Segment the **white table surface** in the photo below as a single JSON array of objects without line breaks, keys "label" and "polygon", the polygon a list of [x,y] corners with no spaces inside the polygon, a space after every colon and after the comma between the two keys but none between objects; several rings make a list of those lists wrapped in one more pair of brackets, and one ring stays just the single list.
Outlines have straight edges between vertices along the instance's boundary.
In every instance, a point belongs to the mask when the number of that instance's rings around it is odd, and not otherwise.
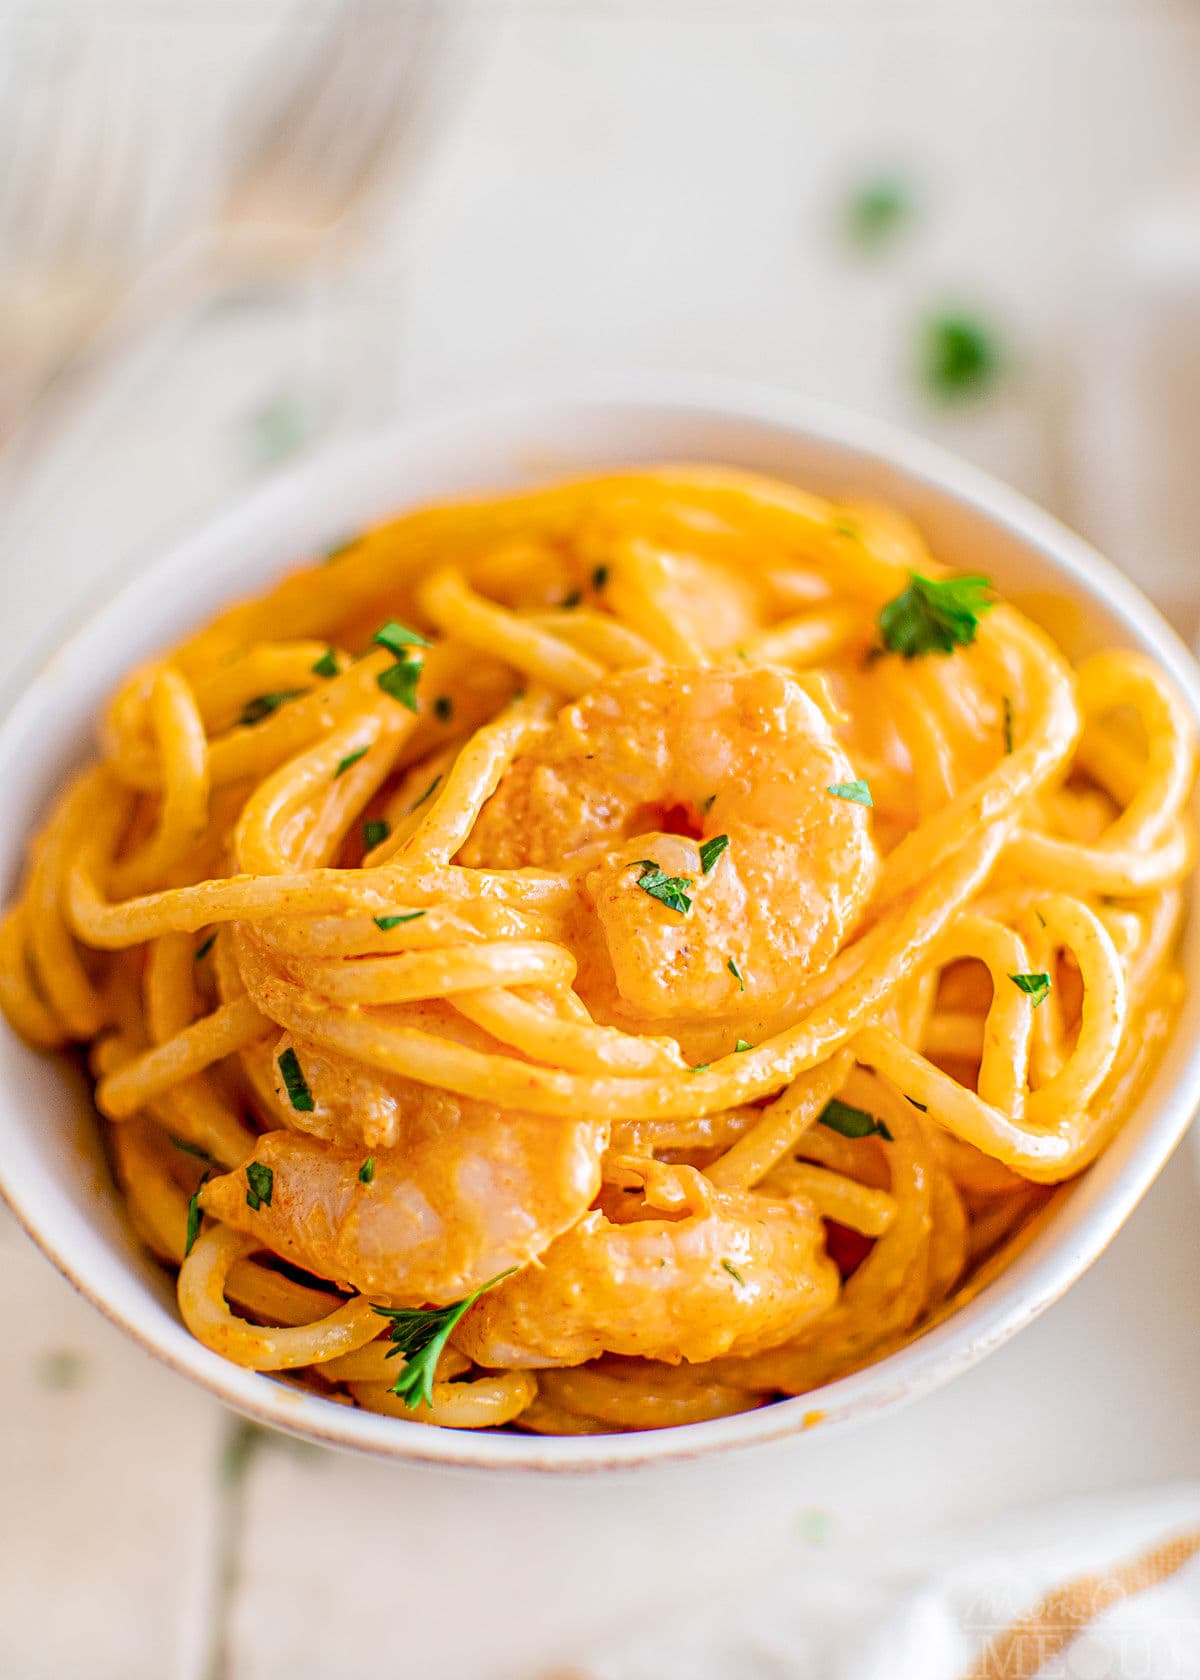
[{"label": "white table surface", "polygon": [[[1200,158],[1200,14],[1189,0],[810,0],[708,4],[516,0],[464,9],[437,129],[412,179],[392,192],[364,244],[303,297],[227,302],[127,373],[102,414],[78,425],[9,492],[0,521],[7,692],[107,582],[225,501],[276,455],[388,414],[538,376],[624,366],[752,376],[889,416],[948,443],[1087,525],[1066,446],[1079,301],[1120,222]],[[1035,1500],[1200,1476],[1200,1282],[1196,1184],[1188,1155],[1177,1157],[1106,1256],[1040,1323],[953,1386],[865,1429],[712,1464],[623,1479],[525,1481],[400,1469],[258,1438],[134,1347],[76,1298],[8,1218],[0,1214],[0,1329],[8,1379],[0,1389],[0,1677],[16,1680],[338,1680],[349,1673],[514,1680],[578,1658],[592,1638],[790,1550],[800,1569],[816,1549],[858,1571],[909,1567],[948,1524]],[[911,321],[943,296],[974,303],[1003,321],[1019,365],[994,401],[953,413],[928,408],[908,372]],[[280,15],[280,7],[158,4],[112,8],[113,28],[135,28],[151,61],[197,87],[197,111]],[[920,185],[923,216],[888,262],[850,258],[831,230],[843,182],[899,157]],[[1184,620],[1200,608],[1154,568],[1153,543],[1127,559]]]}]

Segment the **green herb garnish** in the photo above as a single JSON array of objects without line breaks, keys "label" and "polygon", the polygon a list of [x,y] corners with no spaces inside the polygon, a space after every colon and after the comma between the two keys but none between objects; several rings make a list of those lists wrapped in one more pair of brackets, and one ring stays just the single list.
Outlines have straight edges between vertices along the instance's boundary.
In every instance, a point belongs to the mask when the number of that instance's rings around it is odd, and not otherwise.
[{"label": "green herb garnish", "polygon": [[726,966],[729,973],[738,981],[739,985],[740,991],[744,993],[746,989],[744,978],[735,959],[731,956],[727,961]]},{"label": "green herb garnish", "polygon": [[373,635],[372,642],[385,648],[394,655],[397,660],[406,658],[406,649],[410,647],[428,648],[432,645],[425,636],[391,619],[381,626]]},{"label": "green herb garnish", "polygon": [[424,668],[422,660],[401,658],[397,662],[378,674],[377,683],[381,690],[413,712],[418,712],[416,697],[417,684]]},{"label": "green herb garnish", "polygon": [[717,796],[715,792],[706,798],[701,804],[700,808],[703,813],[707,815],[711,810]]},{"label": "green herb garnish", "polygon": [[1036,1009],[1051,992],[1051,978],[1047,972],[1033,973],[1010,974],[1009,978],[1020,990],[1031,998],[1032,1006]]},{"label": "green herb garnish", "polygon": [[373,1155],[366,1158],[360,1167],[358,1174],[359,1181],[364,1184],[372,1184],[375,1174],[376,1160]]},{"label": "green herb garnish", "polygon": [[869,1113],[834,1098],[826,1106],[819,1117],[819,1122],[847,1138],[856,1139],[877,1135],[887,1141],[893,1141],[893,1135],[883,1121],[877,1119]]},{"label": "green herb garnish", "polygon": [[200,1191],[210,1175],[207,1170],[188,1201],[185,1235],[185,1259],[189,1256],[199,1235],[202,1221],[202,1212],[199,1201]]},{"label": "green herb garnish", "polygon": [[302,688],[263,693],[247,702],[240,715],[239,722],[242,726],[251,726],[260,722],[285,704],[308,692]]},{"label": "green herb garnish", "polygon": [[882,175],[862,182],[853,192],[846,205],[846,226],[849,237],[862,251],[877,252],[889,243],[911,217],[913,205],[910,190],[902,180],[894,176]]},{"label": "green herb garnish", "polygon": [[1013,710],[1011,698],[1006,694],[1003,698],[1003,734],[1005,751],[1006,755],[1011,755],[1014,749],[1013,718]]},{"label": "green herb garnish", "polygon": [[994,606],[991,579],[975,573],[936,581],[911,572],[909,586],[878,613],[884,647],[909,659],[932,652],[950,655],[957,646],[969,645],[975,640],[980,617]]},{"label": "green herb garnish", "polygon": [[[273,1192],[273,1172],[271,1168],[257,1161],[251,1161],[246,1168],[247,1189],[246,1202],[251,1209],[256,1211],[262,1206],[270,1206]],[[297,1106],[293,1100],[293,1106]]]},{"label": "green herb garnish", "polygon": [[752,1050],[754,1046],[750,1043],[742,1038],[738,1038],[735,1044],[734,1049],[735,1053],[745,1052]]},{"label": "green herb garnish", "polygon": [[728,834],[721,834],[705,842],[700,846],[699,853],[702,874],[707,875],[712,869],[723,852],[728,848],[730,842]]},{"label": "green herb garnish", "polygon": [[198,962],[204,959],[212,950],[217,937],[217,932],[215,929],[196,949],[194,953],[194,960]]},{"label": "green herb garnish", "polygon": [[368,750],[366,746],[340,759],[335,771],[333,779],[338,779],[350,768],[364,757]]},{"label": "green herb garnish", "polygon": [[405,1363],[390,1391],[404,1400],[410,1408],[432,1404],[435,1369],[451,1333],[468,1310],[483,1294],[513,1274],[517,1268],[513,1267],[495,1277],[457,1303],[443,1308],[424,1309],[373,1307],[375,1312],[391,1321],[389,1337],[393,1345],[387,1350],[387,1357],[402,1354]]},{"label": "green herb garnish", "polygon": [[433,710],[436,717],[441,721],[449,721],[453,715],[453,701],[449,696],[440,695],[434,699]]},{"label": "green herb garnish", "polygon": [[591,583],[594,590],[599,591],[605,589],[609,576],[609,569],[608,565],[600,564],[592,571]]},{"label": "green herb garnish", "polygon": [[179,1151],[204,1163],[211,1168],[216,1168],[218,1164],[212,1155],[201,1147],[173,1134],[168,1134],[170,1143]]},{"label": "green herb garnish", "polygon": [[328,564],[337,559],[363,540],[361,534],[342,539],[326,548],[322,556],[324,563]]},{"label": "green herb garnish", "polygon": [[375,924],[381,931],[389,931],[399,925],[418,919],[426,914],[426,910],[419,910],[414,912],[392,915],[373,917]]},{"label": "green herb garnish", "polygon": [[868,783],[864,780],[856,780],[846,783],[828,785],[826,791],[835,797],[869,807],[873,807],[873,800]]},{"label": "green herb garnish", "polygon": [[981,394],[994,384],[1002,368],[1002,359],[997,338],[990,327],[977,318],[957,311],[932,315],[921,324],[921,377],[927,390],[938,399],[953,400]]},{"label": "green herb garnish", "polygon": [[442,779],[441,774],[435,776],[424,792],[420,796],[409,808],[409,814],[416,811],[432,796]]},{"label": "green herb garnish", "polygon": [[744,1286],[745,1280],[741,1272],[727,1259],[722,1259],[721,1264],[724,1270],[740,1285]]},{"label": "green herb garnish", "polygon": [[278,1064],[292,1108],[299,1112],[312,1112],[314,1108],[314,1099],[305,1079],[295,1049],[290,1047],[278,1057]]},{"label": "green herb garnish", "polygon": [[369,852],[389,838],[391,831],[391,826],[385,819],[371,819],[363,823],[363,841],[365,850]]},{"label": "green herb garnish", "polygon": [[582,591],[578,589],[571,591],[561,602],[559,606],[563,609],[568,610],[576,608],[582,600]]},{"label": "green herb garnish", "polygon": [[643,870],[636,884],[646,893],[679,914],[685,914],[691,909],[692,901],[687,889],[693,886],[692,878],[668,876],[653,860],[643,860],[634,866]]},{"label": "green herb garnish", "polygon": [[324,678],[336,677],[339,673],[338,661],[333,649],[329,648],[311,667],[312,673]]}]

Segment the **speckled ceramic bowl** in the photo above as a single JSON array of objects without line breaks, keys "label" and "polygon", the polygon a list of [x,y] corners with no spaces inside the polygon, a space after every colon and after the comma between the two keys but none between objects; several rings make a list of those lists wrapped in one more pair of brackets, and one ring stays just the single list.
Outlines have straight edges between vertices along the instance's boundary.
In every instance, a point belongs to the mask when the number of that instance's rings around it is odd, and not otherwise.
[{"label": "speckled ceramic bowl", "polygon": [[[0,784],[6,789],[0,872],[7,891],[17,874],[25,839],[68,770],[89,751],[98,708],[129,667],[307,554],[412,502],[473,490],[506,487],[610,464],[695,458],[756,468],[838,497],[866,493],[893,502],[916,518],[939,555],[993,576],[1005,593],[1049,625],[1073,656],[1107,643],[1144,649],[1169,671],[1200,720],[1200,671],[1163,619],[1126,579],[1055,521],[974,469],[880,425],[767,391],[631,379],[604,387],[517,398],[412,423],[308,462],[274,481],[120,589],[36,678],[0,730]],[[1193,927],[1185,956],[1194,984],[1180,1025],[1157,1076],[1118,1138],[1017,1261],[964,1310],[904,1350],[815,1394],[712,1422],[655,1432],[563,1439],[439,1430],[330,1403],[228,1363],[194,1340],[179,1321],[169,1281],[141,1251],[125,1225],[106,1169],[84,1083],[62,1062],[33,1053],[0,1030],[0,1187],[33,1238],[85,1295],[143,1345],[245,1414],[303,1437],[402,1459],[493,1469],[553,1471],[610,1469],[696,1457],[865,1420],[929,1390],[977,1363],[1057,1299],[1105,1248],[1162,1167],[1200,1102],[1200,942]]]}]

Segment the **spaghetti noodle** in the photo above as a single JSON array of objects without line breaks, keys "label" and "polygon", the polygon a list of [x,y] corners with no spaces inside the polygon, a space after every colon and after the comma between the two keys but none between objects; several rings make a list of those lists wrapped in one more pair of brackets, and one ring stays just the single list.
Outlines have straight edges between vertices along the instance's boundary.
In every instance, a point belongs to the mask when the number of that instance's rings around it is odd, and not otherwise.
[{"label": "spaghetti noodle", "polygon": [[239,605],[125,681],[102,724],[103,756],[67,788],[32,846],[25,880],[0,929],[0,1002],[16,1030],[39,1047],[87,1043],[118,1183],[141,1240],[177,1274],[180,1312],[197,1338],[245,1367],[292,1373],[332,1400],[455,1427],[582,1433],[696,1422],[810,1390],[900,1347],[984,1287],[1118,1130],[1170,1031],[1181,990],[1173,955],[1194,844],[1187,814],[1196,748],[1185,707],[1153,664],[1133,652],[1100,652],[1073,670],[1047,636],[977,577],[951,575],[893,510],[831,503],[735,470],[681,467],[611,476],[406,514]]}]

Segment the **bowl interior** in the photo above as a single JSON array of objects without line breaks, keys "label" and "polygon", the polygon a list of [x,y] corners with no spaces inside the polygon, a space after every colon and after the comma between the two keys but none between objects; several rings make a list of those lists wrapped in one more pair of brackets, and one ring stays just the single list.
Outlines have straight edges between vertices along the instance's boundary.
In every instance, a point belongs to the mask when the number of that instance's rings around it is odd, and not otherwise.
[{"label": "bowl interior", "polygon": [[[413,503],[618,464],[687,459],[730,463],[770,472],[827,495],[883,499],[913,515],[941,559],[992,575],[1005,593],[1050,628],[1072,657],[1104,644],[1141,648],[1167,666],[1200,719],[1200,695],[1191,658],[1149,604],[1089,548],[1014,494],[933,450],[878,428],[775,395],[671,390],[663,394],[531,399],[408,426],[313,461],[282,477],[127,584],[52,658],[0,729],[0,779],[6,790],[6,820],[0,838],[0,882],[11,891],[28,835],[69,768],[92,752],[94,723],[106,697],[128,669],[222,607],[364,525]],[[769,1440],[801,1429],[819,1409],[824,1426],[852,1421],[930,1388],[979,1359],[1048,1305],[1101,1251],[1159,1170],[1200,1101],[1200,984],[1193,984],[1181,1023],[1157,1076],[1120,1136],[1019,1260],[962,1312],[893,1357],[811,1396],[707,1424],[646,1434],[559,1440],[440,1431],[331,1404],[230,1365],[191,1339],[176,1317],[171,1286],[128,1231],[111,1186],[82,1077],[0,1031],[0,1185],[23,1222],[59,1267],[103,1310],[156,1352],[246,1413],[313,1438],[401,1457],[474,1465],[561,1469],[639,1464]],[[1184,959],[1194,979],[1200,966],[1200,946],[1193,928]]]}]

